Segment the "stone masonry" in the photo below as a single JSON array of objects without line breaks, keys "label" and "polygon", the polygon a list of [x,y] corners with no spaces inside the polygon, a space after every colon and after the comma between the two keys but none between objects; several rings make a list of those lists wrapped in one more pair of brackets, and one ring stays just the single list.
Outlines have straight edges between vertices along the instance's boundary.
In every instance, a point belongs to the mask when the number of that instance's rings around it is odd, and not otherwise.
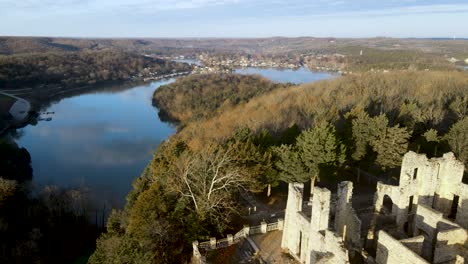
[{"label": "stone masonry", "polygon": [[330,202],[331,194],[329,190],[316,187],[314,188],[311,206],[304,206],[307,211],[303,210],[303,194],[304,188],[303,184],[295,183],[289,184],[289,190],[282,241],[282,248],[287,249],[289,253],[303,263],[349,263],[348,256],[348,251],[345,247],[342,238],[336,233],[329,230]]},{"label": "stone masonry", "polygon": [[[372,214],[369,229],[362,222],[352,205],[353,186],[351,182],[343,182],[338,185],[336,205],[331,206],[331,194],[330,190],[314,187],[310,201],[303,201],[304,184],[289,183],[289,189],[282,241],[282,247],[302,263],[346,263],[358,259],[365,263],[390,264],[413,263],[422,264],[426,263],[445,264],[468,263],[468,185],[463,183],[464,165],[456,159],[452,153],[447,153],[443,157],[429,159],[424,155],[409,152],[404,156],[398,186],[389,185],[378,182],[374,196],[374,210]],[[367,237],[360,237],[367,232]]]},{"label": "stone masonry", "polygon": [[[372,199],[372,191],[353,194],[353,182],[342,182],[337,185],[336,200],[329,190],[324,188],[314,187],[309,201],[304,201],[304,185],[299,183],[289,183],[288,194],[284,222],[279,220],[277,229],[283,229],[281,247],[302,264],[344,264],[351,263],[396,264],[410,263],[421,264],[457,264],[468,263],[468,185],[463,183],[464,165],[451,153],[444,154],[443,157],[429,159],[424,155],[408,152],[403,158],[398,186],[378,182],[373,197],[373,208],[369,207]],[[260,233],[266,233],[269,227],[265,222],[258,228]],[[194,247],[194,256],[199,256],[198,243]],[[364,197],[367,203],[360,203]],[[361,208],[353,208],[353,201],[356,206]],[[247,233],[256,233],[251,229]],[[218,244],[215,239],[212,246]]]}]

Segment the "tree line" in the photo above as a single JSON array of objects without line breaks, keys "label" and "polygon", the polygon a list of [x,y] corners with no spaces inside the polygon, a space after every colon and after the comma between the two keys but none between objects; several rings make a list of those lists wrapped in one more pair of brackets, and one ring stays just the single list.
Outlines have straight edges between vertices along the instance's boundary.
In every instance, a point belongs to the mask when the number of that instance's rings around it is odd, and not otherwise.
[{"label": "tree line", "polygon": [[109,81],[120,81],[149,76],[155,73],[159,75],[170,73],[174,71],[186,71],[190,70],[190,65],[152,58],[131,53],[107,49],[105,50],[92,51],[58,52],[34,53],[0,56],[0,86],[10,89],[21,88],[35,88],[49,86],[75,87]]}]

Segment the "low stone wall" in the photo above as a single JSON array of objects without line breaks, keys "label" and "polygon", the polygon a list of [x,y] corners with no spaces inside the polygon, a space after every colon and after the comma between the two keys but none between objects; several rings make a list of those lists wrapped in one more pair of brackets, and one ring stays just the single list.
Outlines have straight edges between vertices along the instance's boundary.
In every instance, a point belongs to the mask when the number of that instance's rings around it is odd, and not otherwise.
[{"label": "low stone wall", "polygon": [[443,231],[438,233],[434,257],[434,263],[465,263],[461,261],[457,262],[458,259],[468,260],[468,230],[461,228],[449,230]]},{"label": "low stone wall", "polygon": [[420,255],[422,254],[422,249],[424,240],[424,236],[422,235],[418,236],[405,239],[400,240],[401,243],[408,248],[417,254]]}]

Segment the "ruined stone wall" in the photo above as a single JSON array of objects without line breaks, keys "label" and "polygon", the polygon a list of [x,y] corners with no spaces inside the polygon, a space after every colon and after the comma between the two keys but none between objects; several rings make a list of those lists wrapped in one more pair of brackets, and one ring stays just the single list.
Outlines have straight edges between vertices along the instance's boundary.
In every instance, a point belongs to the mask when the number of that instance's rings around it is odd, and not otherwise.
[{"label": "ruined stone wall", "polygon": [[399,194],[402,196],[401,203],[399,203],[400,208],[404,208],[408,205],[404,198],[414,196],[414,202],[420,204],[432,205],[432,198],[434,194],[437,186],[437,178],[438,166],[437,162],[431,162],[426,156],[412,152],[409,152],[404,155],[401,167],[399,186],[403,191]]},{"label": "ruined stone wall", "polygon": [[316,239],[315,243],[311,246],[310,263],[316,263],[345,264],[349,263],[348,252],[344,246],[342,239],[333,232],[329,230],[325,230],[321,232],[317,232],[314,236]]},{"label": "ruined stone wall", "polygon": [[447,217],[450,212],[454,195],[458,195],[459,186],[462,182],[464,171],[464,167],[463,163],[457,160],[453,153],[447,153],[442,156],[444,157],[435,160],[439,167],[438,176],[438,183],[436,192],[438,195],[434,207],[437,210],[445,214],[443,215]]},{"label": "ruined stone wall", "polygon": [[290,183],[288,189],[287,207],[286,207],[284,227],[282,240],[281,247],[284,248],[289,249],[293,254],[297,254],[300,250],[299,246],[300,242],[301,222],[300,216],[298,214],[302,209],[302,201],[303,197],[304,185],[299,183]]},{"label": "ruined stone wall", "polygon": [[361,236],[360,237],[361,227],[361,222],[352,206],[351,200],[353,192],[353,186],[352,182],[347,181],[339,183],[338,188],[336,209],[334,226],[335,230],[338,235],[343,237],[347,248],[353,248],[359,251],[362,247]]},{"label": "ruined stone wall", "polygon": [[376,257],[376,262],[379,264],[400,264],[404,263],[421,264],[428,264],[429,262],[422,258],[417,254],[408,248],[403,244],[389,235],[384,231],[379,231],[378,236],[377,250]]},{"label": "ruined stone wall", "polygon": [[455,222],[461,226],[466,229],[468,229],[468,185],[466,184],[459,184],[457,192],[457,194],[459,197],[459,201],[456,218]]},{"label": "ruined stone wall", "polygon": [[312,205],[310,219],[305,212],[302,212],[303,188],[303,184],[290,184],[289,189],[282,243],[282,248],[287,249],[301,261],[306,264],[315,263],[331,263],[344,264],[348,263],[348,253],[342,242],[342,238],[328,229],[330,214],[330,204],[331,194],[329,190],[315,187],[311,201]]},{"label": "ruined stone wall", "polygon": [[324,262],[324,258],[328,259],[329,263],[343,264],[348,263],[348,253],[342,242],[342,237],[337,235],[328,229],[329,223],[331,194],[329,190],[315,187],[313,192],[312,205],[311,225],[310,228],[311,233],[308,246],[309,250],[309,259],[306,259],[306,263],[311,263]]},{"label": "ruined stone wall", "polygon": [[314,187],[312,202],[311,228],[311,230],[315,231],[319,231],[328,229],[330,213],[330,205],[331,193],[328,189],[316,187]]},{"label": "ruined stone wall", "polygon": [[313,221],[309,218],[306,213],[302,211],[304,185],[299,183],[291,183],[289,186],[287,205],[285,216],[285,222],[281,246],[297,257],[302,261],[309,260],[311,250],[309,247],[314,236],[317,232],[317,228],[324,226],[322,225],[328,226],[328,219],[329,211],[323,212],[328,217],[320,217],[322,210],[329,210],[330,195],[328,191],[328,197],[322,197],[319,190],[315,196],[317,206],[314,211],[316,219]]},{"label": "ruined stone wall", "polygon": [[397,219],[399,215],[400,223],[403,219],[402,218],[407,215],[405,210],[400,208],[396,202],[400,204],[400,194],[401,190],[398,186],[394,186],[385,184],[378,182],[376,187],[376,191],[374,195],[374,211],[367,236],[367,240],[366,247],[375,247],[375,239],[376,231],[378,231],[377,226],[378,217],[382,212],[383,204],[385,196],[388,196],[392,201],[391,214]]},{"label": "ruined stone wall", "polygon": [[464,167],[463,163],[457,160],[453,153],[446,153],[440,158],[436,158],[428,159],[425,155],[409,152],[404,155],[400,175],[399,186],[395,186],[384,184],[380,182],[377,185],[377,190],[374,199],[375,214],[371,224],[371,229],[368,235],[369,240],[373,239],[376,222],[376,218],[381,211],[385,195],[391,198],[393,205],[391,213],[394,217],[400,233],[404,233],[405,224],[407,224],[410,216],[415,213],[416,208],[420,205],[424,205],[432,207],[441,212],[445,217],[449,216],[455,196],[459,196],[459,203],[456,217],[456,221],[463,226],[468,226],[468,187],[461,182],[463,177]]},{"label": "ruined stone wall", "polygon": [[420,236],[413,237],[405,239],[399,240],[399,242],[417,254],[420,255],[422,254],[422,249],[424,240],[424,236],[420,235]]},{"label": "ruined stone wall", "polygon": [[305,255],[300,257],[306,264],[311,263],[315,263],[319,260],[321,256],[329,255],[329,253],[335,255],[339,253],[331,251],[331,247],[328,243],[332,243],[325,235],[329,225],[331,192],[329,190],[316,187],[314,186],[312,200],[312,211],[310,221],[308,241],[304,241],[307,246],[307,251]]},{"label": "ruined stone wall", "polygon": [[416,215],[414,221],[414,236],[423,235],[424,237],[423,245],[421,255],[424,258],[432,262],[438,232],[458,228],[458,225],[444,218],[442,213],[424,205],[419,205],[417,209]]},{"label": "ruined stone wall", "polygon": [[433,263],[454,263],[458,257],[468,261],[468,233],[466,229],[460,228],[455,229],[449,230],[439,232],[437,236],[437,241],[435,250],[434,259]]}]

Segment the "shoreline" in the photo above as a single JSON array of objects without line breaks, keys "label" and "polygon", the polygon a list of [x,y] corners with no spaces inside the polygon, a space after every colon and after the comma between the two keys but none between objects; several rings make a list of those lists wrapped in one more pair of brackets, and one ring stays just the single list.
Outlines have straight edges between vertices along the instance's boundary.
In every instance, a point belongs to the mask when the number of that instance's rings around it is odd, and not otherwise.
[{"label": "shoreline", "polygon": [[[23,121],[16,124],[12,124],[5,120],[6,126],[0,128],[0,138],[4,137],[11,129],[15,129],[22,128],[35,122],[37,122],[38,114],[44,108],[55,102],[65,98],[75,96],[76,94],[98,91],[104,88],[108,88],[113,85],[125,86],[150,83],[154,81],[158,81],[194,74],[191,70],[190,72],[179,72],[148,78],[131,78],[124,80],[113,80],[103,81],[98,83],[81,86],[72,86],[68,87],[56,86],[43,86],[39,88],[28,88],[31,91],[22,99],[29,102],[31,106],[28,112],[28,116]],[[23,90],[27,88],[18,88],[17,90]],[[13,91],[17,89],[10,89],[7,91]],[[0,124],[2,124],[3,120],[0,120]]]}]

